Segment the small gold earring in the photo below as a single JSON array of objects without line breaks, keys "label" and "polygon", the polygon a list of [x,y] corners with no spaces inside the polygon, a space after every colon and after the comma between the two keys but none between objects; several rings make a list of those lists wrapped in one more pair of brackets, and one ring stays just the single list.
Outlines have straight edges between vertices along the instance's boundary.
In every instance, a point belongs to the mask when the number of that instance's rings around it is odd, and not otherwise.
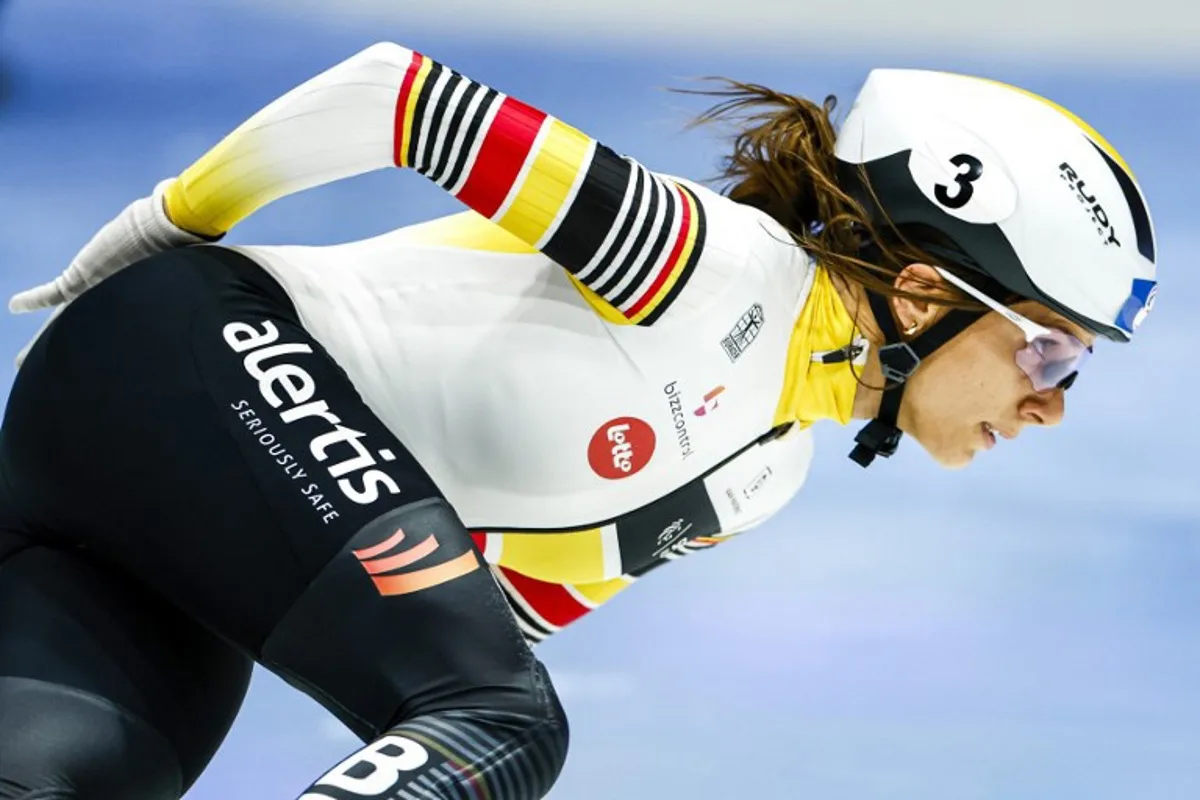
[{"label": "small gold earring", "polygon": [[912,335],[918,328],[918,324],[914,322],[904,329],[905,335]]}]

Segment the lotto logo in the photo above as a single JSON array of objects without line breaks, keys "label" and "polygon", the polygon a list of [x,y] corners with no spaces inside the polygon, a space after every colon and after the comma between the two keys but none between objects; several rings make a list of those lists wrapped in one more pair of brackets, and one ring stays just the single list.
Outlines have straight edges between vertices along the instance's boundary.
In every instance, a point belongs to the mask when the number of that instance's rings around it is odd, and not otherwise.
[{"label": "lotto logo", "polygon": [[622,479],[635,474],[645,467],[655,451],[656,437],[652,428],[642,420],[632,417],[621,417],[608,421],[594,433],[588,448],[588,461],[593,471],[601,477],[610,480]]}]

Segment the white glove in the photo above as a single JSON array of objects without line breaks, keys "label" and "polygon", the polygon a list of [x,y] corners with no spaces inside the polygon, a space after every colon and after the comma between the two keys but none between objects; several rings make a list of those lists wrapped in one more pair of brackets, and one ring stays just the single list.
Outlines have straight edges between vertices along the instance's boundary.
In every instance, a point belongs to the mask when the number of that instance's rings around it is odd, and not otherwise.
[{"label": "white glove", "polygon": [[19,370],[34,345],[44,332],[67,306],[65,304],[57,307],[42,325],[30,340],[19,352],[15,359],[15,367]]},{"label": "white glove", "polygon": [[14,313],[25,313],[48,307],[59,306],[17,356],[15,365],[19,368],[36,340],[71,301],[116,272],[144,258],[175,248],[214,241],[193,234],[178,227],[166,215],[163,196],[175,178],[159,182],[150,197],[138,199],[129,205],[114,219],[105,225],[79,252],[65,271],[53,281],[14,295],[9,302],[9,310]]},{"label": "white glove", "polygon": [[53,281],[16,294],[9,300],[9,310],[14,313],[23,313],[68,303],[116,272],[146,257],[179,247],[213,241],[182,230],[169,219],[165,210],[163,196],[175,178],[160,182],[149,197],[138,199],[129,205],[114,219],[101,228],[79,252],[65,271]]}]

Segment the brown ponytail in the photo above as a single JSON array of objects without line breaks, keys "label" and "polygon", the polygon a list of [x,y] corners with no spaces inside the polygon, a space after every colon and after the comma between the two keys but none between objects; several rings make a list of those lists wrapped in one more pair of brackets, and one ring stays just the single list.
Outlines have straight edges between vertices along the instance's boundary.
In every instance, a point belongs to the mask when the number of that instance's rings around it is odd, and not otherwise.
[{"label": "brown ponytail", "polygon": [[910,263],[938,264],[976,283],[980,275],[959,269],[913,243],[914,236],[889,223],[884,231],[877,230],[865,208],[838,185],[835,151],[836,133],[832,116],[838,101],[829,95],[822,105],[759,85],[716,77],[724,87],[710,90],[676,90],[722,99],[694,120],[690,127],[726,120],[737,124],[732,153],[722,158],[722,169],[715,179],[729,198],[762,210],[786,228],[796,243],[833,274],[886,296],[900,296],[952,307],[979,309],[980,305],[955,293],[908,293],[895,288],[894,279]]}]

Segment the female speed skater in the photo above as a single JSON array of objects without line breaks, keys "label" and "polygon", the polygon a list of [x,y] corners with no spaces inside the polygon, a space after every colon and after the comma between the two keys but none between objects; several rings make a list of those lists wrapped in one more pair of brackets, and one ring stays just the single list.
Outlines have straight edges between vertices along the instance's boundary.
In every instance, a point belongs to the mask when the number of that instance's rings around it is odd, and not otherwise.
[{"label": "female speed skater", "polygon": [[[9,395],[0,444],[0,799],[177,800],[203,770],[234,720],[256,661],[316,699],[361,737],[364,747],[312,782],[305,800],[485,798],[531,800],[549,792],[568,753],[568,720],[531,645],[571,623],[658,566],[752,528],[784,507],[803,485],[812,456],[811,425],[866,420],[851,457],[865,466],[911,436],[939,463],[954,468],[1027,427],[1059,423],[1066,394],[1099,339],[1127,342],[1154,302],[1156,246],[1147,206],[1127,163],[1098,133],[1060,107],[1012,86],[955,74],[874,70],[837,131],[830,108],[759,86],[731,83],[707,117],[741,121],[721,191],[649,170],[563,122],[412,50],[388,42],[370,47],[271,102],[179,175],[162,182],[100,230],[59,278],[14,297],[12,310],[58,309],[26,354]],[[363,241],[328,247],[223,247],[221,237],[258,208],[288,194],[387,166],[414,169],[460,200],[468,210]]]}]

